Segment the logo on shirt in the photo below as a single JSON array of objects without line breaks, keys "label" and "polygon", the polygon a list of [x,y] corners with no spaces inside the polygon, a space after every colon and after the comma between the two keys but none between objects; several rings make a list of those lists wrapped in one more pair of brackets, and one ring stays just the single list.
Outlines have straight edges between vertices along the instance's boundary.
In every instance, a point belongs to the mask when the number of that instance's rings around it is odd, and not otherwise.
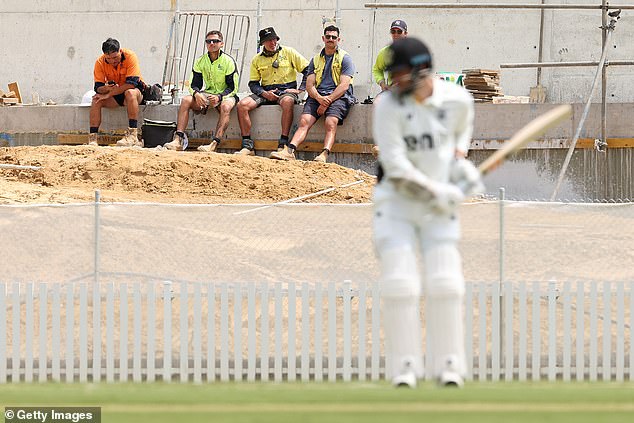
[{"label": "logo on shirt", "polygon": [[408,135],[403,138],[406,144],[409,151],[423,150],[434,149],[434,142],[433,138],[431,134],[423,134],[418,137],[412,135]]}]

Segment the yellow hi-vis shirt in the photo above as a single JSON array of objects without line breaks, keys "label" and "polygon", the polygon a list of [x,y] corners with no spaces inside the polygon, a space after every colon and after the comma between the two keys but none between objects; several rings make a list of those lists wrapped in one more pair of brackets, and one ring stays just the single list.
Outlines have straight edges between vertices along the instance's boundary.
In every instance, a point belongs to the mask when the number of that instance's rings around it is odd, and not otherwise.
[{"label": "yellow hi-vis shirt", "polygon": [[[285,46],[280,46],[278,52],[271,56],[265,56],[261,53],[254,56],[251,62],[250,71],[250,81],[255,82],[259,82],[264,90],[268,90],[276,88],[297,88],[297,74],[302,72],[308,65],[308,60],[293,48]],[[274,68],[273,63],[277,60],[278,66]]]},{"label": "yellow hi-vis shirt", "polygon": [[[332,64],[331,72],[333,80],[336,85],[339,85],[342,68],[343,59],[348,53],[339,47],[334,54]],[[316,81],[315,86],[319,86],[323,77],[326,61],[323,48],[322,51],[314,56],[313,61]],[[350,85],[353,85],[353,78],[351,76]]]}]

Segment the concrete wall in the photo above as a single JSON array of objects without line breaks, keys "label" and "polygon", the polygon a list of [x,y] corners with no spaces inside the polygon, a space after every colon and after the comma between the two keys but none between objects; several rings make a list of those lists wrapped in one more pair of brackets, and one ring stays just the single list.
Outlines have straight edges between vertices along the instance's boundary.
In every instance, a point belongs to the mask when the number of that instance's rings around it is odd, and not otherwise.
[{"label": "concrete wall", "polygon": [[[508,199],[545,199],[550,197],[566,154],[569,143],[583,111],[582,105],[576,103],[572,118],[547,133],[547,141],[533,142],[485,178],[488,195],[496,196],[498,187],[505,187]],[[587,199],[620,200],[634,198],[634,148],[611,148],[604,154],[589,148],[580,148],[575,151],[560,191],[560,199]],[[59,133],[87,133],[89,106],[60,105],[40,107],[0,107],[0,145],[26,145],[57,144]],[[554,106],[542,104],[477,104],[474,133],[469,158],[479,163],[486,159],[501,143],[495,141],[507,139],[528,121]],[[353,108],[345,124],[337,130],[337,143],[371,143],[371,106],[359,104]],[[608,105],[608,137],[613,138],[630,138],[634,131],[634,121],[622,116],[634,116],[634,103]],[[252,114],[254,138],[258,140],[275,140],[279,135],[280,107],[260,107]],[[331,160],[338,164],[372,173],[376,172],[376,163],[371,154],[333,153]],[[216,122],[217,113],[210,113],[205,116],[192,116],[188,126],[188,133],[194,137],[208,137]],[[104,110],[102,131],[107,132],[124,129],[127,124],[125,109]],[[174,121],[178,107],[174,105],[141,107],[141,117]],[[580,137],[591,139],[600,135],[600,105],[594,104]],[[233,112],[227,134],[228,139],[239,139],[239,129],[236,116]],[[321,142],[324,135],[323,124],[321,120],[309,134],[307,140]],[[300,152],[298,158],[304,160],[312,160],[316,153]],[[296,128],[301,108],[297,105],[294,124]],[[268,151],[258,151],[257,155],[268,155]]]},{"label": "concrete wall", "polygon": [[[89,133],[89,105],[60,105],[55,106],[20,106],[0,107],[0,134],[39,133]],[[473,149],[493,149],[500,146],[490,142],[507,140],[525,124],[554,106],[547,104],[475,104],[475,121],[472,145]],[[337,143],[372,143],[372,105],[357,104],[351,110],[343,126],[337,127]],[[634,116],[634,103],[607,104],[607,138],[634,138],[634,120],[626,117]],[[264,106],[251,113],[253,126],[251,133],[254,139],[276,140],[280,133],[281,108],[275,106]],[[552,145],[540,144],[540,148],[564,148],[572,138],[583,112],[583,104],[574,104],[572,117],[547,133],[544,138],[557,141]],[[191,113],[187,131],[193,137],[207,137],[215,127],[218,114],[211,112],[204,116]],[[127,127],[127,117],[125,107],[114,109],[103,109],[101,132],[121,131]],[[140,122],[143,118],[176,121],[178,105],[150,105],[140,107]],[[581,138],[600,138],[600,104],[593,104],[580,135]],[[236,112],[232,111],[226,137],[230,139],[240,139],[240,132]],[[322,141],[324,136],[323,118],[314,125],[307,137],[307,141]],[[303,106],[297,105],[295,111],[291,135],[297,127]]]},{"label": "concrete wall", "polygon": [[[162,76],[170,20],[177,0],[82,0],[1,0],[0,5],[0,88],[4,89],[7,82],[19,81],[25,102],[37,91],[41,99],[52,99],[59,103],[77,103],[92,86],[92,69],[102,41],[111,36],[120,40],[122,45],[136,51],[140,58],[145,80],[158,83]],[[393,19],[402,18],[408,22],[411,34],[426,39],[435,54],[435,68],[440,71],[459,71],[466,68],[498,68],[501,63],[536,62],[539,39],[539,10],[450,9],[367,9],[363,5],[370,0],[260,0],[263,8],[261,26],[274,26],[284,43],[295,47],[308,57],[321,48],[320,34],[324,19],[333,18],[339,5],[343,47],[352,54],[358,73],[355,78],[356,95],[361,99],[377,90],[370,82],[370,69],[377,51],[390,41],[388,25]],[[598,60],[601,52],[600,10],[570,11],[545,11],[543,61],[571,61]],[[586,98],[594,73],[594,68],[544,69],[542,83],[547,89],[548,102],[581,102]],[[624,10],[611,42],[609,60],[631,60],[634,56],[634,45],[631,41],[634,30],[633,11]],[[633,67],[615,67],[608,68],[607,95],[610,102],[634,102]],[[530,87],[536,85],[536,70],[505,70],[502,74],[502,89],[508,95],[528,95]],[[257,0],[234,0],[213,11],[245,14],[251,17],[251,35],[248,40],[249,56],[256,52]],[[181,0],[178,5],[182,11],[208,11],[218,3],[198,0]],[[577,4],[600,4],[599,0],[577,0]],[[613,5],[633,3],[625,0],[609,3]],[[242,78],[241,89],[246,91],[246,78]]]}]

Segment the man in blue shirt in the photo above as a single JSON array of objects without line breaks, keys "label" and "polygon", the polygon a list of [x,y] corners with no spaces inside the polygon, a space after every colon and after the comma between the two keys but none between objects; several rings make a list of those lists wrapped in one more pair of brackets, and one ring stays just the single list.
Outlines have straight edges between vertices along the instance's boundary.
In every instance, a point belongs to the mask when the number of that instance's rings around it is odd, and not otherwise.
[{"label": "man in blue shirt", "polygon": [[314,160],[325,163],[334,144],[337,126],[342,124],[352,106],[356,101],[353,92],[353,79],[355,68],[350,55],[338,46],[340,31],[336,26],[330,25],[324,29],[323,41],[325,46],[320,52],[312,58],[308,66],[306,88],[308,95],[300,121],[300,125],[289,144],[280,151],[271,153],[270,158],[281,160],[295,160],[295,149],[304,141],[310,129],[321,116],[325,114],[325,130],[324,149]]}]

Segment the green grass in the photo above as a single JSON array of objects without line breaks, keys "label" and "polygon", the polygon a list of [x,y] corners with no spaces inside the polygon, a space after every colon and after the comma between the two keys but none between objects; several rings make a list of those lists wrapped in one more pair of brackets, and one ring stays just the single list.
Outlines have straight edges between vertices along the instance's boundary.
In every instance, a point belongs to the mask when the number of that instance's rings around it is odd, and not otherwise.
[{"label": "green grass", "polygon": [[424,384],[415,390],[397,390],[385,383],[296,383],[219,383],[200,385],[164,384],[97,384],[93,385],[21,384],[0,385],[0,406],[102,406],[102,421],[122,423],[143,421],[160,422],[265,422],[286,423],[337,422],[389,423],[398,422],[457,422],[561,423],[634,422],[634,383],[469,383],[464,390],[437,389],[432,384]]}]

